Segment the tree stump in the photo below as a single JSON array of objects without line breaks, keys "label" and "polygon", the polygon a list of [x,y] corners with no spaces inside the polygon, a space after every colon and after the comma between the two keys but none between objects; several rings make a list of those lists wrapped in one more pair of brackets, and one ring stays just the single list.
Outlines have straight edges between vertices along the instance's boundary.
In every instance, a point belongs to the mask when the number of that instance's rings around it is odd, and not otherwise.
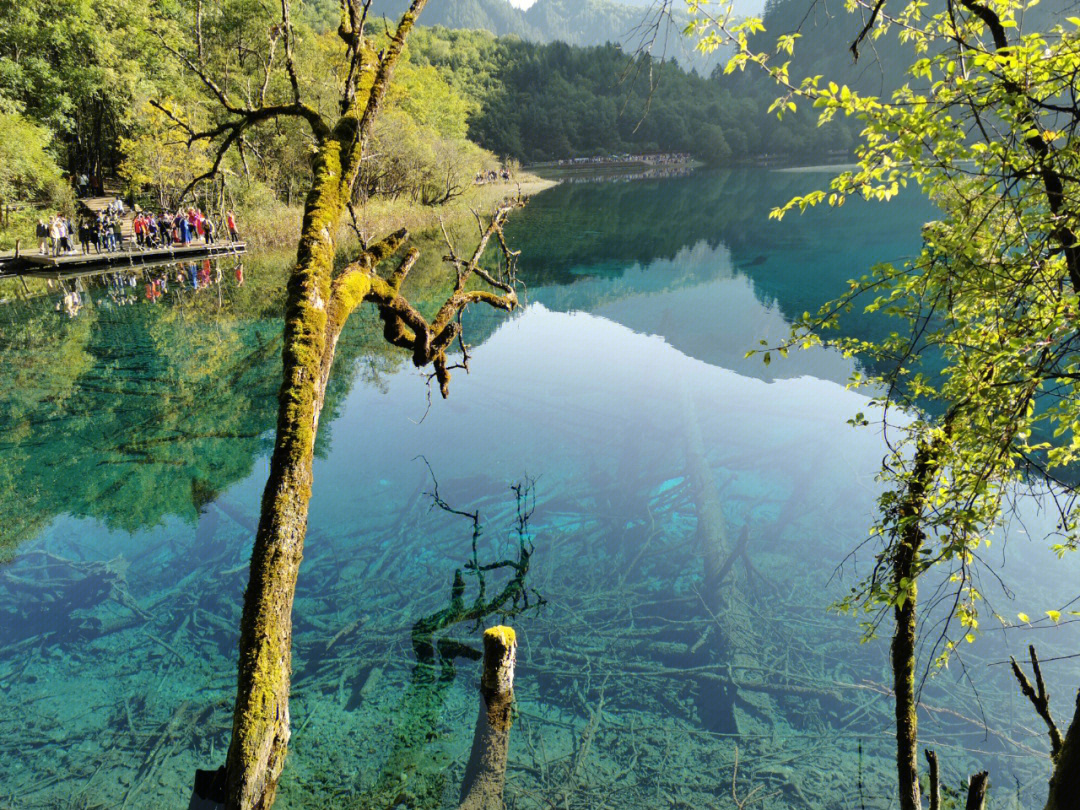
[{"label": "tree stump", "polygon": [[485,630],[483,641],[484,647],[483,670],[480,687],[481,698],[470,756],[462,786],[460,810],[504,810],[503,796],[512,717],[514,668],[516,661],[516,634],[511,627],[499,626]]}]

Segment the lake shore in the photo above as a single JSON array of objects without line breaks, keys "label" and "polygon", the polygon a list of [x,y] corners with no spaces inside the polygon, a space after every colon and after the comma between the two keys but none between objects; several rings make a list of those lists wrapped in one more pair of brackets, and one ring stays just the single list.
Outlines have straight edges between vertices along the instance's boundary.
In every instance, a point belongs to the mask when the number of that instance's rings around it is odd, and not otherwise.
[{"label": "lake shore", "polygon": [[[437,229],[441,222],[450,228],[472,217],[474,210],[482,215],[491,211],[503,200],[518,195],[527,198],[558,185],[560,181],[523,172],[518,180],[471,185],[460,196],[440,206],[425,206],[410,200],[374,200],[356,208],[357,218],[356,227],[368,240],[405,228],[415,236]],[[294,250],[300,231],[302,207],[278,208],[259,215],[241,212],[239,218],[243,236],[247,242],[249,252],[257,255],[276,254]],[[45,293],[50,289],[44,279],[9,277],[0,277],[0,300],[19,299]],[[339,248],[347,251],[357,238],[352,222],[346,221],[339,236]]]}]

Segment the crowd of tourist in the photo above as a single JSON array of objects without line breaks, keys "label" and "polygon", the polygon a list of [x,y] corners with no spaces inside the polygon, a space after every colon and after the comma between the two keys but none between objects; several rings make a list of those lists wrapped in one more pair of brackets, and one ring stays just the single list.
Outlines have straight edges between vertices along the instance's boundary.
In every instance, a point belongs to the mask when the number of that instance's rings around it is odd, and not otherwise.
[{"label": "crowd of tourist", "polygon": [[626,182],[640,180],[687,177],[695,173],[695,167],[675,164],[655,166],[650,168],[635,167],[620,171],[592,172],[575,173],[562,178],[561,182],[572,184]]},{"label": "crowd of tourist", "polygon": [[[54,256],[122,251],[132,247],[125,244],[125,208],[122,200],[117,198],[94,217],[82,217],[76,226],[69,217],[58,214],[47,221],[39,219],[36,230],[40,254]],[[152,213],[136,210],[130,224],[136,250],[177,246],[188,246],[194,243],[213,244],[217,241],[217,228],[212,220],[198,208],[191,207],[185,211]],[[239,237],[235,215],[229,210],[224,218],[230,241],[238,241]]]},{"label": "crowd of tourist", "polygon": [[507,182],[511,180],[511,173],[509,169],[505,167],[499,170],[492,169],[487,171],[478,171],[474,178],[474,184],[479,185],[494,182],[500,180]]},{"label": "crowd of tourist", "polygon": [[658,153],[616,154],[564,159],[547,164],[536,164],[540,166],[568,166],[572,167],[641,164],[648,166],[679,166],[693,163],[694,159],[691,154],[685,153],[671,152],[667,153]]}]

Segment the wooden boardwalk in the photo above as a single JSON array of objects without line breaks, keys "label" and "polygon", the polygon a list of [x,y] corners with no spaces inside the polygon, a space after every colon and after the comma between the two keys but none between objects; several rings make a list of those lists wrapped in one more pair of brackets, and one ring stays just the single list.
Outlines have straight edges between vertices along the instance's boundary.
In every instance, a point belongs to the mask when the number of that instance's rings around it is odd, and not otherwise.
[{"label": "wooden boardwalk", "polygon": [[[49,278],[128,267],[163,264],[246,253],[245,242],[216,242],[210,245],[198,244],[141,249],[135,244],[133,224],[135,213],[131,208],[126,208],[120,220],[124,247],[121,251],[84,254],[80,252],[56,256],[38,254],[36,240],[16,252],[12,251],[0,252],[0,278],[12,278],[22,275]],[[106,186],[102,196],[82,198],[77,201],[82,216],[95,218],[113,202],[121,192],[118,186]],[[76,242],[77,233],[71,236],[72,245]]]},{"label": "wooden boardwalk", "polygon": [[19,265],[11,269],[14,273],[49,278],[92,270],[117,269],[153,264],[170,263],[241,254],[246,253],[246,242],[218,242],[217,243],[140,249],[136,247],[120,251],[84,254],[80,253],[63,255],[57,257],[41,255],[37,253],[22,253],[17,261]]}]

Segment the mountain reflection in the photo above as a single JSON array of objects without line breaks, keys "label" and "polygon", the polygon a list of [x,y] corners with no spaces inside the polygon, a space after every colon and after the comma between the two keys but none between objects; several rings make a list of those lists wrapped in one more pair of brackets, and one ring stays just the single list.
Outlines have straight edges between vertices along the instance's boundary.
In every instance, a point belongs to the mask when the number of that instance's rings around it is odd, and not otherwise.
[{"label": "mountain reflection", "polygon": [[[280,374],[280,319],[288,258],[235,260],[97,274],[58,285],[47,297],[7,303],[0,345],[6,360],[0,368],[0,425],[0,557],[60,515],[93,518],[112,528],[130,531],[159,524],[170,515],[193,522],[206,502],[251,473],[255,461],[270,449]],[[782,227],[767,219],[768,211],[794,194],[822,185],[828,176],[746,170],[623,183],[565,184],[539,196],[511,223],[510,242],[523,252],[519,272],[529,299],[555,311],[587,311],[641,333],[657,335],[686,356],[761,379],[807,375],[845,382],[852,362],[822,350],[768,367],[743,355],[761,339],[782,338],[792,317],[820,306],[874,261],[898,258],[917,250],[919,226],[930,214],[921,202],[903,199],[890,205],[889,216],[866,216],[865,203],[788,218]],[[360,312],[342,336],[317,452],[325,450],[341,400],[359,377],[374,382],[409,365],[403,354],[384,345],[376,317]],[[420,307],[442,299],[449,278],[439,258],[445,250],[440,238],[427,244],[405,292]],[[467,317],[467,340],[482,345],[506,317],[476,308]],[[848,323],[853,330],[870,328],[857,314]]]},{"label": "mountain reflection", "polygon": [[[865,274],[875,262],[902,262],[918,251],[922,223],[933,217],[933,208],[913,193],[886,205],[853,200],[840,208],[787,215],[782,224],[769,219],[769,211],[796,195],[826,185],[830,173],[749,170],[698,173],[686,178],[631,183],[561,185],[539,197],[512,224],[509,236],[522,253],[520,275],[528,285],[530,299],[557,311],[586,311],[607,317],[640,332],[654,333],[693,358],[767,380],[806,374],[845,383],[852,365],[835,355],[817,352],[766,367],[759,358],[744,358],[747,350],[788,335],[790,320],[817,309],[844,291],[848,280]],[[883,336],[890,324],[854,311],[842,324],[850,333],[866,338]]]}]

